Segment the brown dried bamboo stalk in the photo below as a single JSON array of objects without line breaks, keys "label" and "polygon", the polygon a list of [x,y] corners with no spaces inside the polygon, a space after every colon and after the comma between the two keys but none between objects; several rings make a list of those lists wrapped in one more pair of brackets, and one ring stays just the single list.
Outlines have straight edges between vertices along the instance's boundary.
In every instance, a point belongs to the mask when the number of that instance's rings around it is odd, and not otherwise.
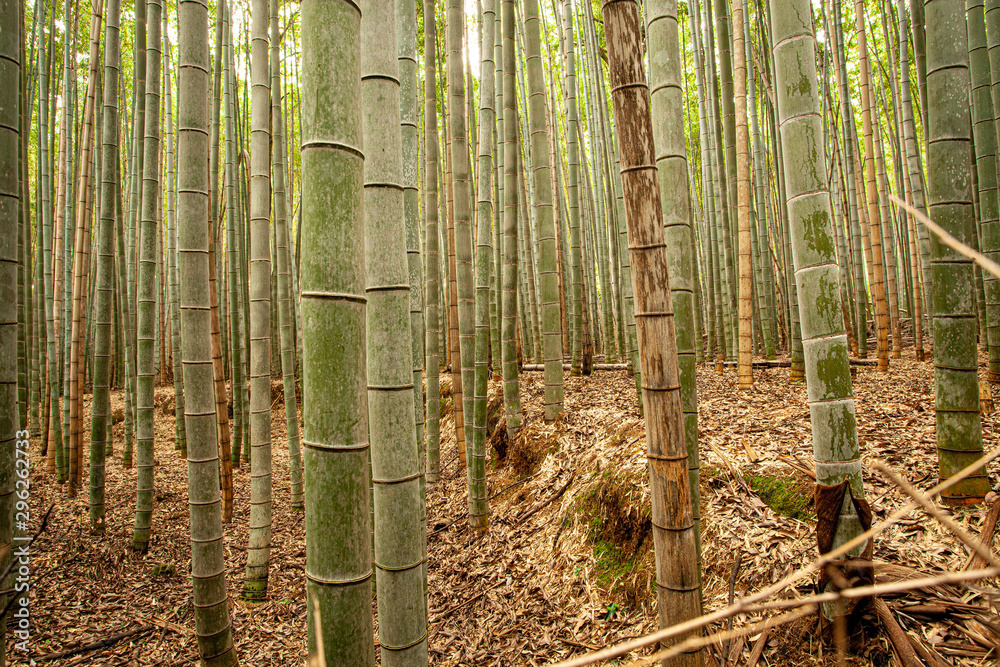
[{"label": "brown dried bamboo stalk", "polygon": [[872,110],[873,100],[864,18],[864,0],[855,0],[855,13],[858,41],[865,157],[865,168],[867,203],[867,214],[870,232],[871,255],[871,287],[875,307],[877,338],[877,352],[880,370],[888,370],[889,363],[888,330],[889,325],[885,289],[883,278],[883,258],[882,242],[874,150]]},{"label": "brown dried bamboo stalk", "polygon": [[99,51],[102,4],[93,1],[91,20],[90,68],[85,101],[78,188],[78,202],[76,208],[76,231],[74,240],[70,346],[69,353],[70,364],[69,373],[69,440],[68,453],[69,462],[67,494],[75,498],[80,479],[80,437],[83,430],[80,405],[82,389],[82,376],[80,360],[83,355],[84,333],[83,319],[85,294],[88,287],[89,261],[89,219],[92,191],[90,184],[92,161],[90,156],[94,137],[93,124],[97,69],[100,65]]},{"label": "brown dried bamboo stalk", "polygon": [[[646,426],[654,543],[657,556],[656,581],[660,626],[668,627],[698,617],[701,612],[701,591],[683,415],[680,380],[661,197],[656,166],[650,100],[640,42],[644,31],[636,4],[630,0],[605,0],[602,4],[609,58],[609,73],[616,120],[620,135],[620,161],[632,273],[635,315],[643,385],[643,402]],[[702,655],[698,650],[681,654],[671,665],[700,665]]]},{"label": "brown dried bamboo stalk", "polygon": [[738,373],[740,389],[751,389],[753,383],[752,362],[752,280],[750,192],[749,141],[747,122],[747,93],[743,6],[738,0],[732,6],[733,54],[735,92],[736,138],[737,212],[738,237]]}]

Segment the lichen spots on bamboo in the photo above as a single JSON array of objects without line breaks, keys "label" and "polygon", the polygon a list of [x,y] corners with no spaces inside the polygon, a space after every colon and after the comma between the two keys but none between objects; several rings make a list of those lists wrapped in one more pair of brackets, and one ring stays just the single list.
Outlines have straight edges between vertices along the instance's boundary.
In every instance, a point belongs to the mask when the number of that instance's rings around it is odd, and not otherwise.
[{"label": "lichen spots on bamboo", "polygon": [[836,260],[835,240],[829,233],[832,223],[827,210],[820,208],[802,216],[803,232],[801,237],[812,253],[828,260]]},{"label": "lichen spots on bamboo", "polygon": [[846,337],[823,339],[803,343],[810,345],[814,358],[815,364],[807,366],[807,385],[810,401],[834,400],[852,396],[849,367],[844,353],[846,346]]}]

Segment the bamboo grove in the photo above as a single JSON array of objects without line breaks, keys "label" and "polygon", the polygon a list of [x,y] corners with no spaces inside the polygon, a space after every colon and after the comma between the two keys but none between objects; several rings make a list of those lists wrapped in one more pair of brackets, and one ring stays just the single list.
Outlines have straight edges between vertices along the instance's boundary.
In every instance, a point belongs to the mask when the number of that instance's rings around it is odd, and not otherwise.
[{"label": "bamboo grove", "polygon": [[[862,472],[850,364],[873,356],[889,382],[905,347],[934,366],[938,465],[943,480],[982,456],[978,372],[980,350],[988,357],[988,382],[1000,384],[1000,282],[930,234],[913,209],[990,258],[1000,259],[1000,1],[760,0],[476,0],[359,0],[94,0],[87,2],[0,0],[0,568],[8,562],[14,533],[15,442],[30,434],[31,475],[56,478],[69,498],[87,492],[93,538],[131,528],[106,523],[105,480],[108,465],[136,468],[131,547],[144,553],[156,524],[155,387],[171,391],[176,425],[165,439],[187,461],[192,590],[200,655],[205,665],[237,664],[225,579],[223,525],[234,520],[233,470],[249,467],[250,501],[242,598],[267,600],[273,497],[284,492],[305,517],[309,650],[330,665],[374,665],[372,591],[377,599],[381,664],[428,664],[426,490],[444,475],[442,440],[453,436],[466,474],[469,522],[475,532],[489,531],[487,406],[490,390],[502,396],[500,427],[513,437],[522,424],[519,373],[544,372],[544,419],[555,422],[564,410],[564,378],[618,368],[630,371],[645,420],[661,626],[701,614],[697,365],[737,368],[732,399],[753,390],[754,361],[789,357],[792,379],[807,385],[817,482],[848,495],[831,549],[864,530]],[[975,505],[990,488],[985,469],[949,490],[948,502]],[[271,439],[272,380],[282,384],[286,435]],[[442,383],[450,388],[455,432],[442,434]],[[271,476],[275,446],[287,447],[290,479]],[[120,416],[111,415],[112,392],[125,402]],[[693,651],[673,661],[701,665]]]}]

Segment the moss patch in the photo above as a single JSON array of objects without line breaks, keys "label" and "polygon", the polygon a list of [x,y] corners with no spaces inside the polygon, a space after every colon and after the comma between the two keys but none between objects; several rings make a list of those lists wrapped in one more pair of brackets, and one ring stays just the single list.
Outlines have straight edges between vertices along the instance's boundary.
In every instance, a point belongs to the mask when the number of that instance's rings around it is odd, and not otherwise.
[{"label": "moss patch", "polygon": [[577,499],[575,510],[587,527],[588,539],[591,543],[596,561],[595,581],[617,601],[628,607],[637,607],[649,599],[652,590],[653,574],[651,510],[640,489],[629,476],[607,471],[596,485]]},{"label": "moss patch", "polygon": [[439,381],[439,412],[440,418],[444,418],[452,410],[453,406],[452,386],[450,378],[441,377]]},{"label": "moss patch", "polygon": [[815,515],[813,508],[813,486],[796,477],[779,477],[755,475],[745,475],[745,479],[751,488],[761,499],[765,503],[780,515],[799,520],[815,520]]}]

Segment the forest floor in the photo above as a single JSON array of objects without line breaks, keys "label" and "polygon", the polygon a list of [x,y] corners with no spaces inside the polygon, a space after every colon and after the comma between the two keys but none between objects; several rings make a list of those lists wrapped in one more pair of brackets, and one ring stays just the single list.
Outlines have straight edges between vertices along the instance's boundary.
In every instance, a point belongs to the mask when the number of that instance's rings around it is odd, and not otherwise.
[{"label": "forest floor", "polygon": [[[430,624],[429,649],[432,665],[542,665],[653,631],[656,621],[644,428],[638,412],[633,381],[625,371],[565,379],[565,415],[552,425],[542,421],[543,374],[531,371],[520,375],[525,424],[514,440],[493,436],[489,456],[490,530],[476,539],[468,528],[465,472],[458,463],[448,385],[444,381],[440,484],[428,487]],[[122,423],[114,425],[115,454],[107,468],[107,534],[90,536],[86,485],[73,500],[33,461],[31,504],[33,522],[54,503],[48,528],[32,547],[31,636],[28,658],[8,641],[7,658],[19,665],[152,623],[154,628],[106,647],[47,662],[53,665],[189,665],[197,660],[191,599],[186,464],[175,451],[172,387],[156,388],[156,491],[149,553],[131,551],[136,471],[121,467]],[[756,369],[754,391],[738,392],[734,368],[721,375],[704,365],[698,371],[704,605],[706,611],[763,588],[816,558],[810,428],[804,384],[789,382],[788,368]],[[225,530],[225,552],[236,648],[243,665],[301,665],[306,656],[303,514],[290,509],[286,430],[281,394],[272,390],[273,531],[268,602],[248,605],[239,598],[245,567],[249,498],[249,468],[234,469],[235,513]],[[886,376],[870,366],[858,367],[854,385],[864,463],[882,460],[923,490],[937,483],[932,364],[915,362],[910,348]],[[887,601],[896,619],[921,650],[935,651],[928,664],[967,665],[995,663],[1000,620],[993,581],[914,592]],[[878,536],[874,551],[879,581],[964,568],[970,551],[936,522],[917,513]],[[794,624],[710,647],[708,664],[728,664],[793,665],[835,664],[833,646],[818,639],[815,615]],[[851,665],[900,665],[871,613],[854,639]],[[900,492],[866,465],[865,485],[876,523],[905,502]],[[989,506],[952,510],[952,518],[974,535],[980,534]],[[994,414],[982,419],[986,450],[999,445]],[[500,416],[499,383],[490,381],[491,418]],[[813,579],[780,594],[790,598],[812,593]],[[121,409],[121,392],[112,395],[112,410]],[[756,619],[736,618],[737,627]],[[89,393],[84,418],[89,424]]]}]

